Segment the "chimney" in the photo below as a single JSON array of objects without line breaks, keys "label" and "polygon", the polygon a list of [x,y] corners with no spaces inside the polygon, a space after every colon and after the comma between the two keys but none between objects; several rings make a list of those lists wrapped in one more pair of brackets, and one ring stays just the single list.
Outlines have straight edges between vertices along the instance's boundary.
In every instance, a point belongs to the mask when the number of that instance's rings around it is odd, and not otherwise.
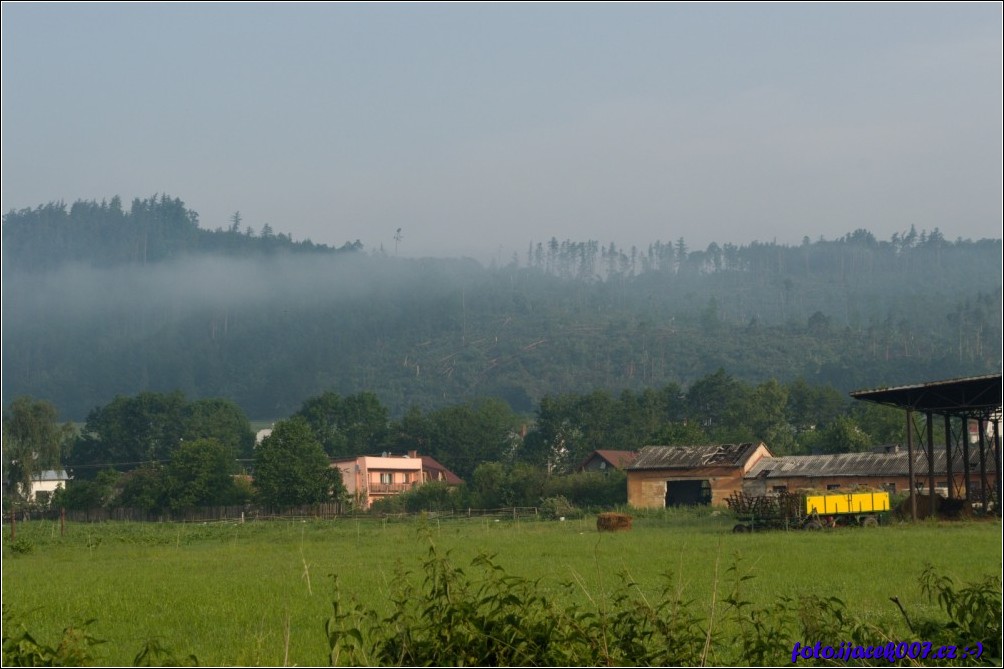
[{"label": "chimney", "polygon": [[418,456],[417,451],[415,450],[409,450],[408,453],[408,457],[411,458],[417,458]]}]

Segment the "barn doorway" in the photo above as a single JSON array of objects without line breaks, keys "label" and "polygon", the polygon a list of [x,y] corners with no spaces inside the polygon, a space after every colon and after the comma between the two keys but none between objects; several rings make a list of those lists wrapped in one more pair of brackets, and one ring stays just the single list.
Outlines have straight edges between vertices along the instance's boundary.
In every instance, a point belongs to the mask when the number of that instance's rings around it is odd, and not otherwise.
[{"label": "barn doorway", "polygon": [[667,481],[665,503],[666,507],[679,506],[710,505],[712,498],[710,480],[685,480],[683,481]]}]

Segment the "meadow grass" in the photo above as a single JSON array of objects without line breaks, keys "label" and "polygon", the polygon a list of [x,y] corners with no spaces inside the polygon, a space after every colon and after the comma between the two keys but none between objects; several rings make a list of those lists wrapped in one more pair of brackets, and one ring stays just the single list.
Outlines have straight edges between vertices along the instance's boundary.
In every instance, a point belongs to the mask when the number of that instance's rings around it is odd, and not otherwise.
[{"label": "meadow grass", "polygon": [[101,664],[130,664],[145,642],[155,639],[179,657],[193,653],[203,665],[319,665],[329,658],[323,626],[330,614],[336,574],[342,595],[379,609],[400,577],[419,582],[431,547],[465,570],[479,554],[490,554],[508,573],[534,579],[553,596],[591,607],[609,600],[627,574],[656,600],[665,585],[680,590],[698,615],[708,618],[716,590],[719,606],[740,573],[755,576],[742,584],[744,596],[761,607],[784,595],[838,596],[857,617],[908,635],[901,615],[888,598],[896,595],[913,617],[936,616],[939,608],[919,591],[918,578],[927,563],[959,584],[1002,572],[1001,524],[996,521],[896,525],[818,532],[780,531],[735,535],[728,514],[669,512],[640,514],[630,532],[598,533],[593,516],[564,522],[480,519],[429,519],[393,520],[342,518],[331,521],[273,521],[239,524],[70,524],[61,537],[58,522],[36,521],[17,525],[20,552],[13,550],[8,526],[4,532],[2,593],[5,625],[24,625],[36,638],[55,644],[64,628],[93,620],[88,628],[95,637],[108,641],[95,649]]}]

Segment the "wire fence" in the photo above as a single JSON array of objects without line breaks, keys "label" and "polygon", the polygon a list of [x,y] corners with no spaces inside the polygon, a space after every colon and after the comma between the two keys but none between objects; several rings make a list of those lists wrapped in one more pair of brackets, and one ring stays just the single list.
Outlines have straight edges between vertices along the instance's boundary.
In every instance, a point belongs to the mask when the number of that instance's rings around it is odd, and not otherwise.
[{"label": "wire fence", "polygon": [[349,519],[403,521],[424,518],[443,521],[475,518],[501,520],[537,520],[545,518],[538,507],[510,507],[490,509],[469,508],[464,510],[426,511],[415,513],[370,513],[354,511],[346,505],[338,503],[328,503],[288,508],[280,508],[252,505],[207,507],[171,512],[159,511],[155,512],[133,508],[98,508],[86,510],[28,509],[6,510],[3,514],[3,524],[19,523],[35,520],[61,520],[78,523],[124,522],[173,523],[238,523],[273,520],[320,520]]}]

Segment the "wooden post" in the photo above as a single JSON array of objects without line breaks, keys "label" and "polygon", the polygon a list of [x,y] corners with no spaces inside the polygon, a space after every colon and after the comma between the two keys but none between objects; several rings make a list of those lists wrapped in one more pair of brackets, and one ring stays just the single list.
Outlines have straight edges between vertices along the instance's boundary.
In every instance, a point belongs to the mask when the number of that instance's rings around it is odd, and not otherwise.
[{"label": "wooden post", "polygon": [[60,512],[60,521],[61,537],[65,535],[65,508],[61,507]]},{"label": "wooden post", "polygon": [[11,514],[11,527],[12,525],[11,541],[15,540],[16,536],[16,510],[12,509]]}]

